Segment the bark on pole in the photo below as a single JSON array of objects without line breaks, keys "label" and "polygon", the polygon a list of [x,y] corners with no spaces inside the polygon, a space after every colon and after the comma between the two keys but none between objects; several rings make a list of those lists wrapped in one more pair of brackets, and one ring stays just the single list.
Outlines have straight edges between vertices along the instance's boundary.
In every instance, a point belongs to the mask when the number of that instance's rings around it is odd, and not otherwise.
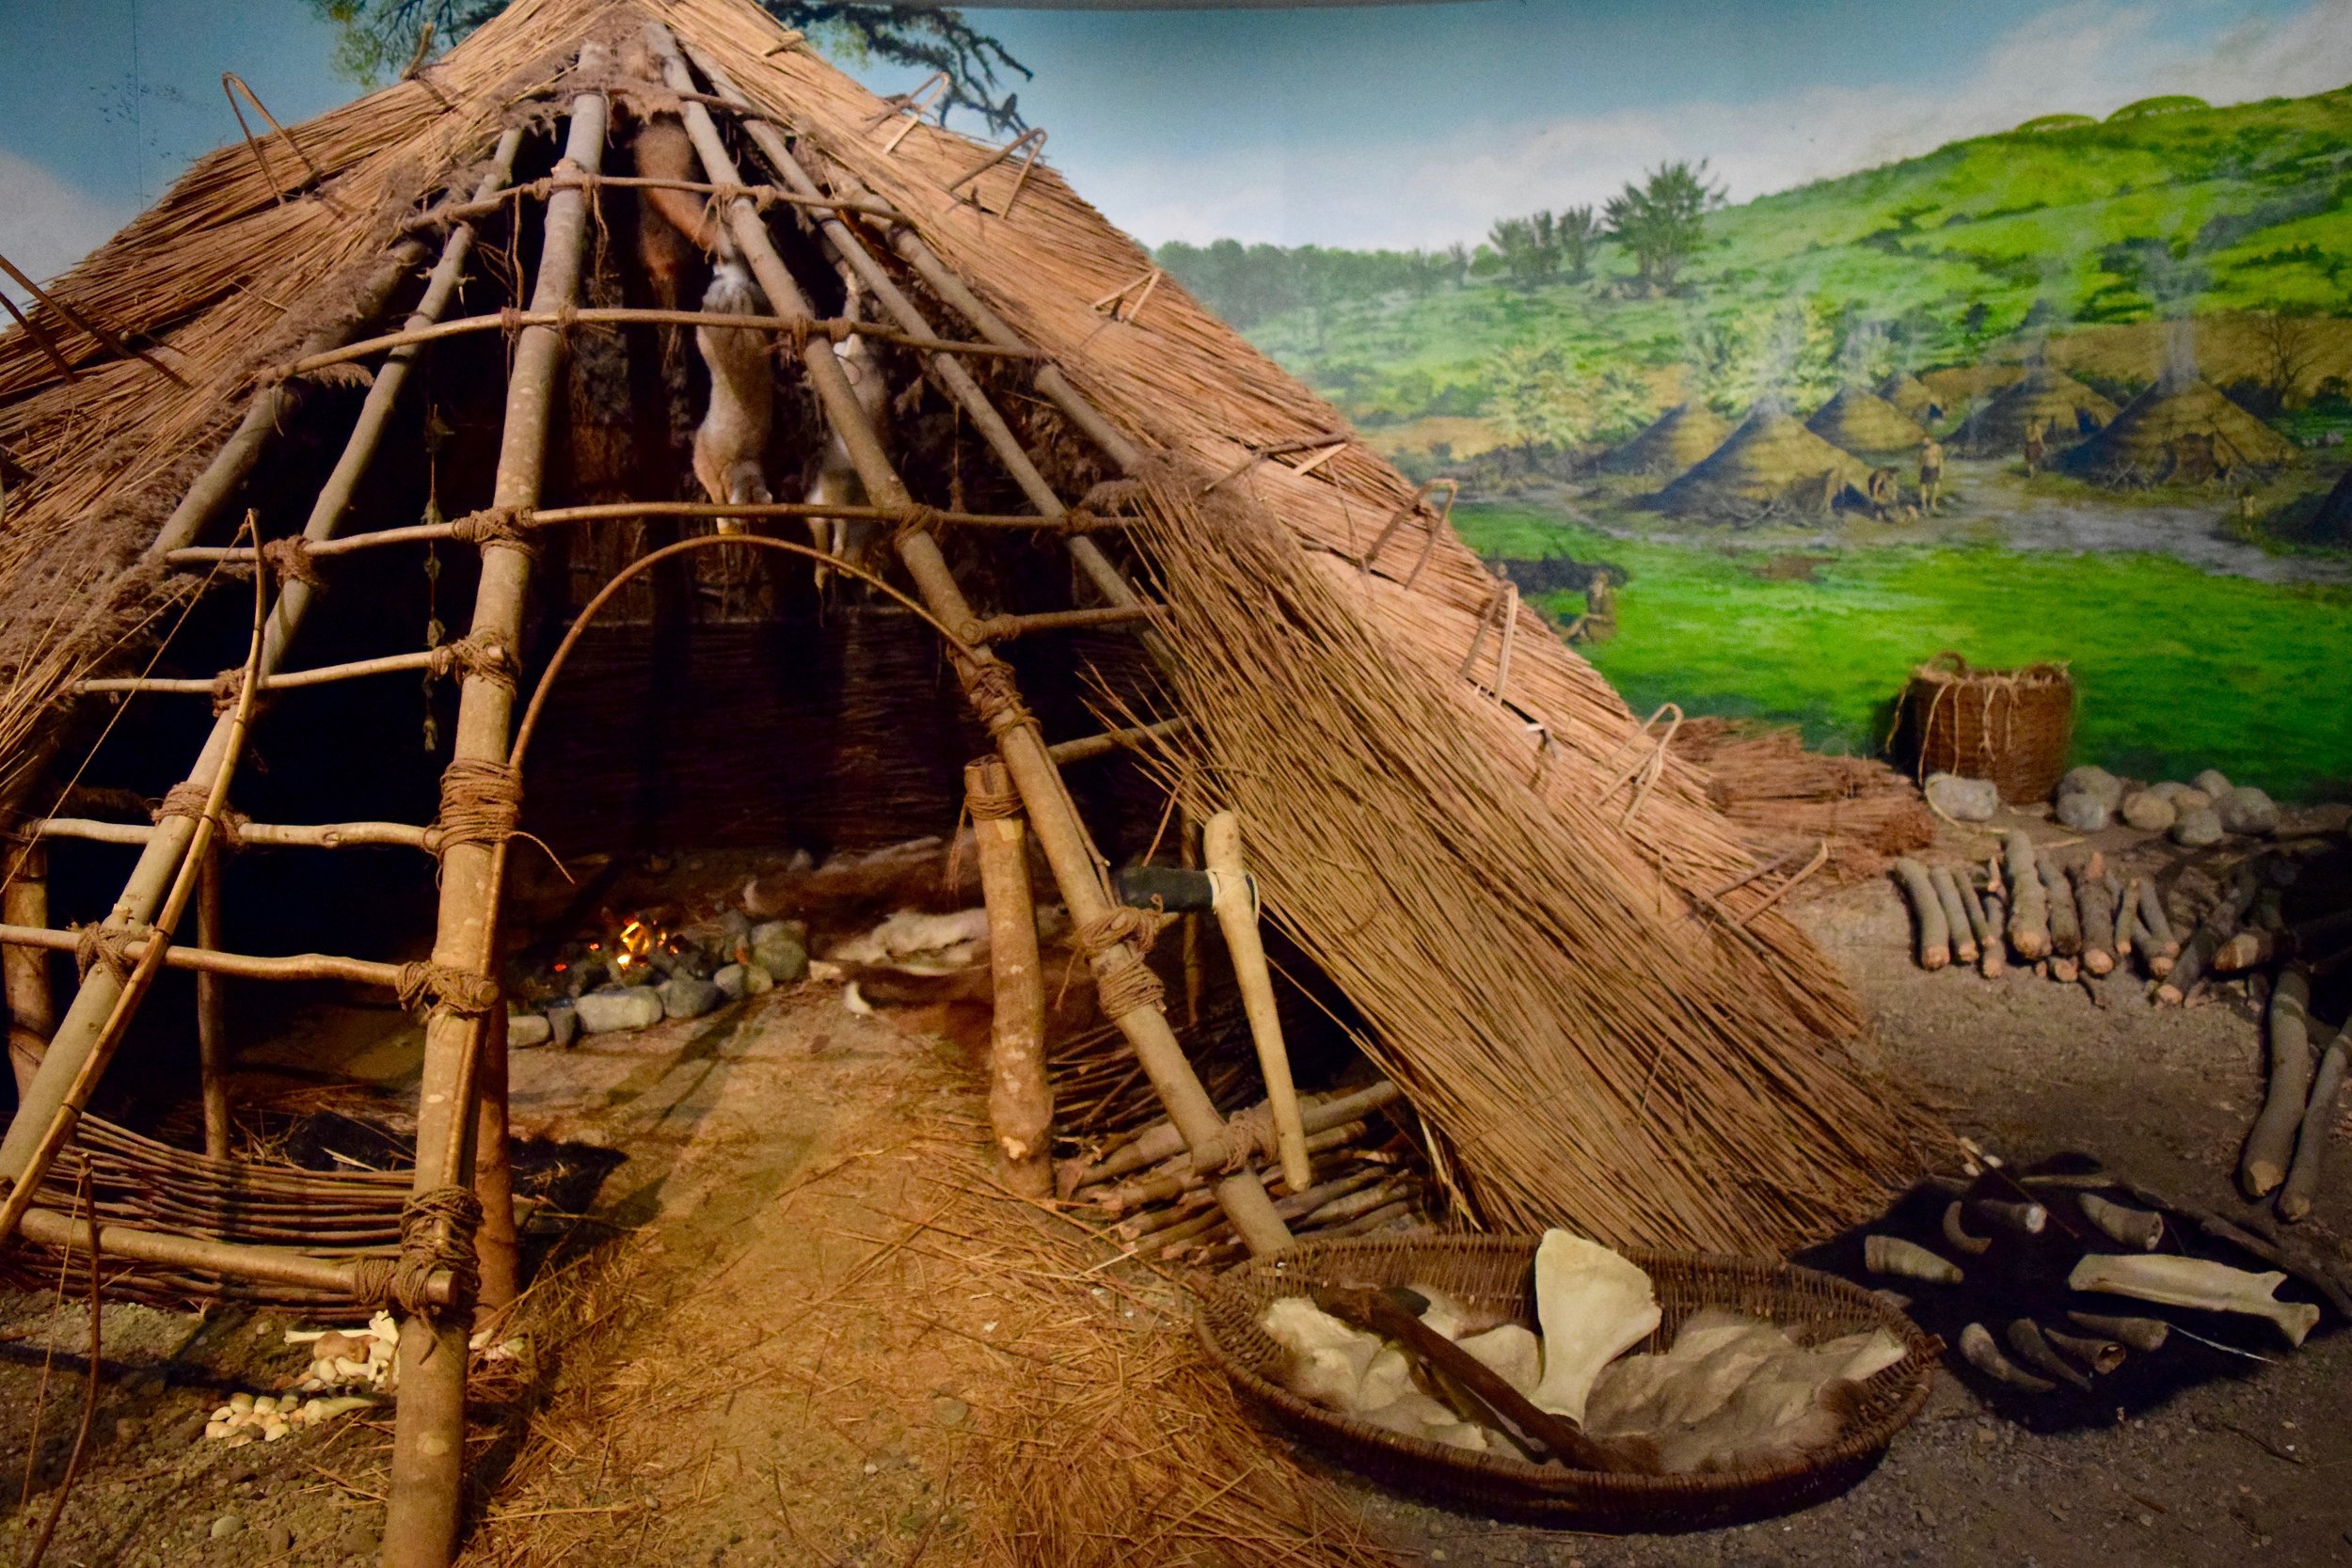
[{"label": "bark on pole", "polygon": [[[1119,912],[1063,781],[1034,719],[1002,702],[1004,671],[984,645],[957,659],[958,677],[989,723],[1077,930],[1099,929]],[[1135,972],[1143,960],[1132,943],[1120,940],[1089,954],[1088,962],[1112,1021],[1128,1039],[1168,1115],[1197,1156],[1221,1165],[1229,1154],[1226,1125],[1178,1043],[1160,1003]],[[900,507],[911,499],[827,341],[814,339],[800,356],[831,429],[840,436],[871,500]],[[747,198],[728,202],[725,221],[774,312],[816,319],[804,294],[775,248],[754,202]],[[896,537],[896,551],[929,611],[952,627],[978,620],[930,531],[906,528]],[[1289,1246],[1292,1238],[1261,1184],[1245,1169],[1233,1169],[1217,1182],[1218,1200],[1253,1254]],[[682,103],[682,119],[713,184],[740,184],[736,162],[703,103],[691,98]],[[698,89],[666,26],[650,22],[644,34],[664,62],[667,84],[684,93]],[[1086,564],[1078,546],[1089,542],[1073,538],[1071,552]],[[1036,377],[1041,390],[1052,367],[1044,367]]]},{"label": "bark on pole", "polygon": [[[10,1061],[20,1097],[37,1069],[56,1022],[55,1003],[50,982],[51,955],[42,948],[12,945],[0,948],[0,976],[9,1015],[8,1045]],[[36,842],[23,847],[13,855],[13,872],[0,895],[0,924],[47,927],[49,917],[45,848]]]},{"label": "bark on pole", "polygon": [[1951,957],[1949,933],[1944,909],[1924,865],[1907,857],[1897,860],[1893,867],[1908,897],[1916,925],[1916,960],[1924,970],[1938,970],[1948,964]]},{"label": "bark on pole", "polygon": [[[225,976],[199,971],[195,981],[204,1147],[207,1156],[218,1160],[229,1159],[230,1139]],[[221,879],[222,858],[217,846],[208,848],[198,894],[197,927],[199,947],[216,951],[224,948]]]},{"label": "bark on pole", "polygon": [[2031,838],[2022,831],[2010,831],[2004,843],[2010,901],[2009,932],[2010,945],[2019,957],[2028,962],[2046,957],[2051,952],[2048,903]]},{"label": "bark on pole", "polygon": [[2285,1221],[2297,1222],[2308,1216],[2314,1204],[2326,1146],[2333,1135],[2341,1114],[2343,1088],[2347,1072],[2348,1031],[2334,1031],[2322,1053],[2297,1137],[2292,1165],[2277,1201],[2277,1212]]},{"label": "bark on pole", "polygon": [[1044,1064],[1044,992],[1033,895],[1026,861],[1026,825],[1009,775],[999,759],[986,756],[966,766],[967,800],[973,819],[982,893],[988,918],[993,998],[989,1110],[1008,1187],[1026,1196],[1050,1196],[1053,1184],[1051,1155],[1052,1093]]},{"label": "bark on pole", "polygon": [[[465,1390],[470,1325],[463,1313],[443,1311],[403,1319],[398,1350],[398,1400],[384,1541],[386,1568],[446,1568],[455,1551],[463,1500]],[[419,1197],[449,1181],[470,1187],[470,1161],[464,1158],[474,1115],[465,1094],[476,1021],[437,1009],[427,1023],[416,1151],[416,1192]],[[538,501],[564,336],[550,326],[520,331],[513,350],[492,505],[526,509]],[[470,970],[485,948],[492,846],[464,841],[446,847],[434,962]],[[480,644],[517,645],[531,581],[532,550],[518,540],[485,539],[469,636]],[[548,200],[532,309],[553,310],[571,304],[577,293],[588,218],[585,192],[576,187],[558,189]],[[515,689],[482,673],[469,673],[463,681],[452,759],[503,765],[508,755]],[[600,92],[573,98],[564,156],[569,166],[589,176],[600,171],[608,105]]]},{"label": "bark on pole", "polygon": [[2099,859],[2095,854],[2089,867],[2075,872],[2075,898],[2081,921],[2081,939],[2084,966],[2093,975],[2105,975],[2114,968],[2117,941],[2113,895],[2108,887]]},{"label": "bark on pole", "polygon": [[474,1189],[485,1214],[475,1241],[480,1283],[475,1314],[475,1323],[513,1303],[520,1290],[519,1239],[515,1223],[508,1108],[508,1013],[501,1004],[485,1021],[480,1060],[475,1073]]},{"label": "bark on pole", "polygon": [[2073,885],[2065,869],[2054,862],[2042,861],[2038,865],[2047,902],[2046,916],[2052,950],[2058,956],[2072,958],[2083,952],[2083,933]]},{"label": "bark on pole", "polygon": [[1963,964],[1974,964],[1979,959],[1979,949],[1954,873],[1947,867],[1937,866],[1930,870],[1931,882],[1943,911],[1952,944],[1954,959]]},{"label": "bark on pole", "polygon": [[1204,860],[1215,890],[1213,907],[1228,943],[1263,1076],[1284,1178],[1292,1193],[1303,1192],[1313,1184],[1304,1129],[1260,931],[1257,903],[1242,853],[1241,822],[1237,814],[1227,810],[1212,816],[1203,826]]}]

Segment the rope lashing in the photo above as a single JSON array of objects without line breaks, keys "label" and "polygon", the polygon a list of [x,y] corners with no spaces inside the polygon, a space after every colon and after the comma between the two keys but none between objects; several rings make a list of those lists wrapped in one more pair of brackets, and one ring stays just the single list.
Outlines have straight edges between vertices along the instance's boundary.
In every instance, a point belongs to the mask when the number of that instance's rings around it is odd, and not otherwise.
[{"label": "rope lashing", "polygon": [[396,1257],[358,1259],[352,1271],[355,1304],[364,1307],[396,1305],[410,1317],[428,1317],[437,1310],[428,1293],[433,1275],[445,1268],[451,1275],[450,1302],[438,1311],[460,1315],[479,1292],[479,1277],[474,1241],[485,1215],[480,1200],[469,1188],[446,1185],[413,1196],[403,1208],[400,1250]]},{"label": "rope lashing", "polygon": [[895,521],[898,533],[901,536],[938,531],[945,524],[946,514],[940,509],[921,503],[910,503],[896,514]]},{"label": "rope lashing", "polygon": [[488,1014],[500,1004],[501,992],[495,979],[465,969],[424,959],[401,965],[395,982],[396,996],[405,1010],[425,1009],[472,1019]]},{"label": "rope lashing", "polygon": [[1139,957],[1125,964],[1096,975],[1098,1001],[1103,1014],[1114,1020],[1138,1010],[1157,1010],[1165,1006],[1165,989],[1157,974]]},{"label": "rope lashing", "polygon": [[259,547],[259,557],[282,584],[297,582],[315,586],[323,582],[311,556],[310,542],[300,534],[265,541]]},{"label": "rope lashing", "polygon": [[1078,531],[1107,523],[1145,496],[1145,487],[1140,482],[1120,478],[1100,482],[1092,486],[1073,505],[1063,512],[1061,521],[1066,528]]},{"label": "rope lashing", "polygon": [[[188,780],[171,787],[151,812],[151,819],[157,824],[173,817],[198,819],[205,816],[210,798],[210,790]],[[233,852],[243,847],[242,828],[251,820],[248,816],[224,808],[215,819],[221,847]]]},{"label": "rope lashing", "polygon": [[967,681],[967,698],[992,736],[998,737],[1036,722],[1023,702],[1010,666],[994,659],[977,665]]},{"label": "rope lashing", "polygon": [[451,536],[457,541],[485,547],[494,544],[532,552],[537,548],[526,527],[530,513],[528,508],[493,506],[469,513],[451,522]]},{"label": "rope lashing", "polygon": [[1227,1173],[1247,1170],[1255,1161],[1275,1159],[1279,1153],[1279,1144],[1270,1103],[1261,1103],[1233,1114],[1227,1119],[1224,1139],[1224,1158],[1217,1169]]},{"label": "rope lashing", "polygon": [[796,358],[803,355],[812,341],[821,341],[838,345],[856,336],[855,324],[844,318],[795,317],[778,332]]},{"label": "rope lashing", "polygon": [[1125,905],[1115,905],[1104,913],[1078,926],[1073,937],[1081,953],[1091,959],[1120,946],[1130,946],[1139,958],[1149,953],[1158,935],[1161,921],[1152,911]]},{"label": "rope lashing", "polygon": [[86,981],[94,967],[103,967],[119,984],[129,975],[134,961],[128,950],[134,942],[144,940],[144,934],[109,922],[87,925],[76,928],[74,954],[79,977]]},{"label": "rope lashing", "polygon": [[237,706],[242,694],[246,673],[243,667],[231,667],[218,673],[213,682],[210,695],[214,713],[217,716],[229,713]]},{"label": "rope lashing", "polygon": [[[1635,783],[1631,797],[1619,823],[1629,824],[1664,772],[1672,742],[1685,716],[1677,704],[1668,703],[1661,705],[1652,715],[1628,736],[1600,762],[1600,768],[1610,768],[1630,753],[1633,759],[1613,776],[1591,799],[1595,807],[1604,803],[1621,787],[1630,782]],[[1651,733],[1661,718],[1669,718],[1663,733]]]},{"label": "rope lashing", "polygon": [[521,780],[508,765],[499,761],[463,758],[453,761],[442,774],[438,819],[427,834],[427,848],[444,858],[452,847],[461,845],[494,846],[515,835],[522,800]]},{"label": "rope lashing", "polygon": [[459,639],[435,647],[431,651],[430,675],[437,678],[459,673],[468,679],[481,678],[512,691],[517,685],[516,662],[504,641],[493,634]]},{"label": "rope lashing", "polygon": [[966,803],[970,815],[976,821],[1006,819],[1021,816],[1025,809],[1025,801],[1017,789],[1009,781],[1003,790],[985,789],[967,785]]}]

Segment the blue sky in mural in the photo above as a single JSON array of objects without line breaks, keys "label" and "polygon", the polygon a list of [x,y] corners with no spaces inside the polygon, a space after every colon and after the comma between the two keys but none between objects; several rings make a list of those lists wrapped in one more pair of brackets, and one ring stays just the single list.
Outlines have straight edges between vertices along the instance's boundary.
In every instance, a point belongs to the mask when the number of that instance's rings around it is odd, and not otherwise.
[{"label": "blue sky in mural", "polygon": [[[1112,217],[1151,241],[1216,237],[1350,245],[1437,245],[1477,235],[1497,214],[1597,199],[1643,166],[1671,156],[1710,156],[1738,198],[1867,166],[2059,109],[2099,113],[2153,91],[2193,91],[2218,102],[2325,89],[2352,80],[2352,0],[2198,0],[2162,5],[2008,0],[1932,7],[1846,0],[1481,0],[1454,6],[1274,12],[975,12],[1038,72],[1020,88],[1023,112],[1053,133],[1049,154]],[[0,0],[0,94],[24,108],[0,126],[0,249],[39,273],[56,271],[149,200],[198,153],[234,135],[219,72],[237,70],[282,118],[307,117],[358,91],[329,70],[333,34],[298,0]]]}]

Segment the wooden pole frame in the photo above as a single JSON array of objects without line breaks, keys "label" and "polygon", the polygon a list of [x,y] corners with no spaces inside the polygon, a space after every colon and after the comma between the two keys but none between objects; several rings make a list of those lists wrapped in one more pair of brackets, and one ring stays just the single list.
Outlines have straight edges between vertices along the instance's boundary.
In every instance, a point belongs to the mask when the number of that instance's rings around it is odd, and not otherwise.
[{"label": "wooden pole frame", "polygon": [[993,991],[989,1113],[1007,1186],[1025,1196],[1049,1196],[1054,1183],[1051,1155],[1053,1096],[1044,1063],[1044,990],[1033,895],[1026,863],[1027,830],[1009,776],[1000,759],[991,756],[973,761],[965,769],[967,805],[973,823],[982,892],[988,918]]},{"label": "wooden pole frame", "polygon": [[[1080,931],[1105,929],[1120,914],[1075,809],[1033,718],[1000,700],[1011,685],[1002,664],[984,644],[953,661],[968,695],[996,734],[999,752],[1015,784],[1069,911]],[[1203,1164],[1222,1164],[1228,1156],[1225,1124],[1184,1053],[1158,1001],[1133,1001],[1115,1010],[1108,999],[1134,999],[1143,992],[1134,970],[1144,961],[1132,943],[1117,940],[1089,954],[1089,962],[1114,1022],[1128,1038],[1173,1121]],[[910,499],[829,344],[809,342],[802,356],[829,423],[841,439],[871,499],[904,506]],[[781,314],[814,318],[814,312],[777,252],[753,202],[745,198],[729,203],[725,222],[773,309]],[[898,557],[932,614],[958,627],[980,619],[964,597],[930,531],[905,527],[895,543]],[[1218,1180],[1216,1194],[1240,1237],[1256,1254],[1280,1250],[1292,1238],[1260,1182],[1244,1167]],[[687,100],[682,116],[707,176],[716,183],[740,183],[736,166],[707,108]],[[644,34],[663,64],[669,87],[692,91],[693,78],[666,25],[648,22]]]}]

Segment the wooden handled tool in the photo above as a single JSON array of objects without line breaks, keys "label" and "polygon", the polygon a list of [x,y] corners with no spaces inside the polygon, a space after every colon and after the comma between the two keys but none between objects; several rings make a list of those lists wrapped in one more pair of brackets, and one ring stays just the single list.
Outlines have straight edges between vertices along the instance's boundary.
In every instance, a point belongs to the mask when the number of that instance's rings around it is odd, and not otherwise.
[{"label": "wooden handled tool", "polygon": [[1226,939],[1265,1083],[1284,1180],[1294,1194],[1312,1186],[1311,1163],[1258,926],[1257,901],[1242,858],[1240,818],[1229,810],[1211,816],[1203,827],[1203,859],[1215,887],[1213,907]]}]

